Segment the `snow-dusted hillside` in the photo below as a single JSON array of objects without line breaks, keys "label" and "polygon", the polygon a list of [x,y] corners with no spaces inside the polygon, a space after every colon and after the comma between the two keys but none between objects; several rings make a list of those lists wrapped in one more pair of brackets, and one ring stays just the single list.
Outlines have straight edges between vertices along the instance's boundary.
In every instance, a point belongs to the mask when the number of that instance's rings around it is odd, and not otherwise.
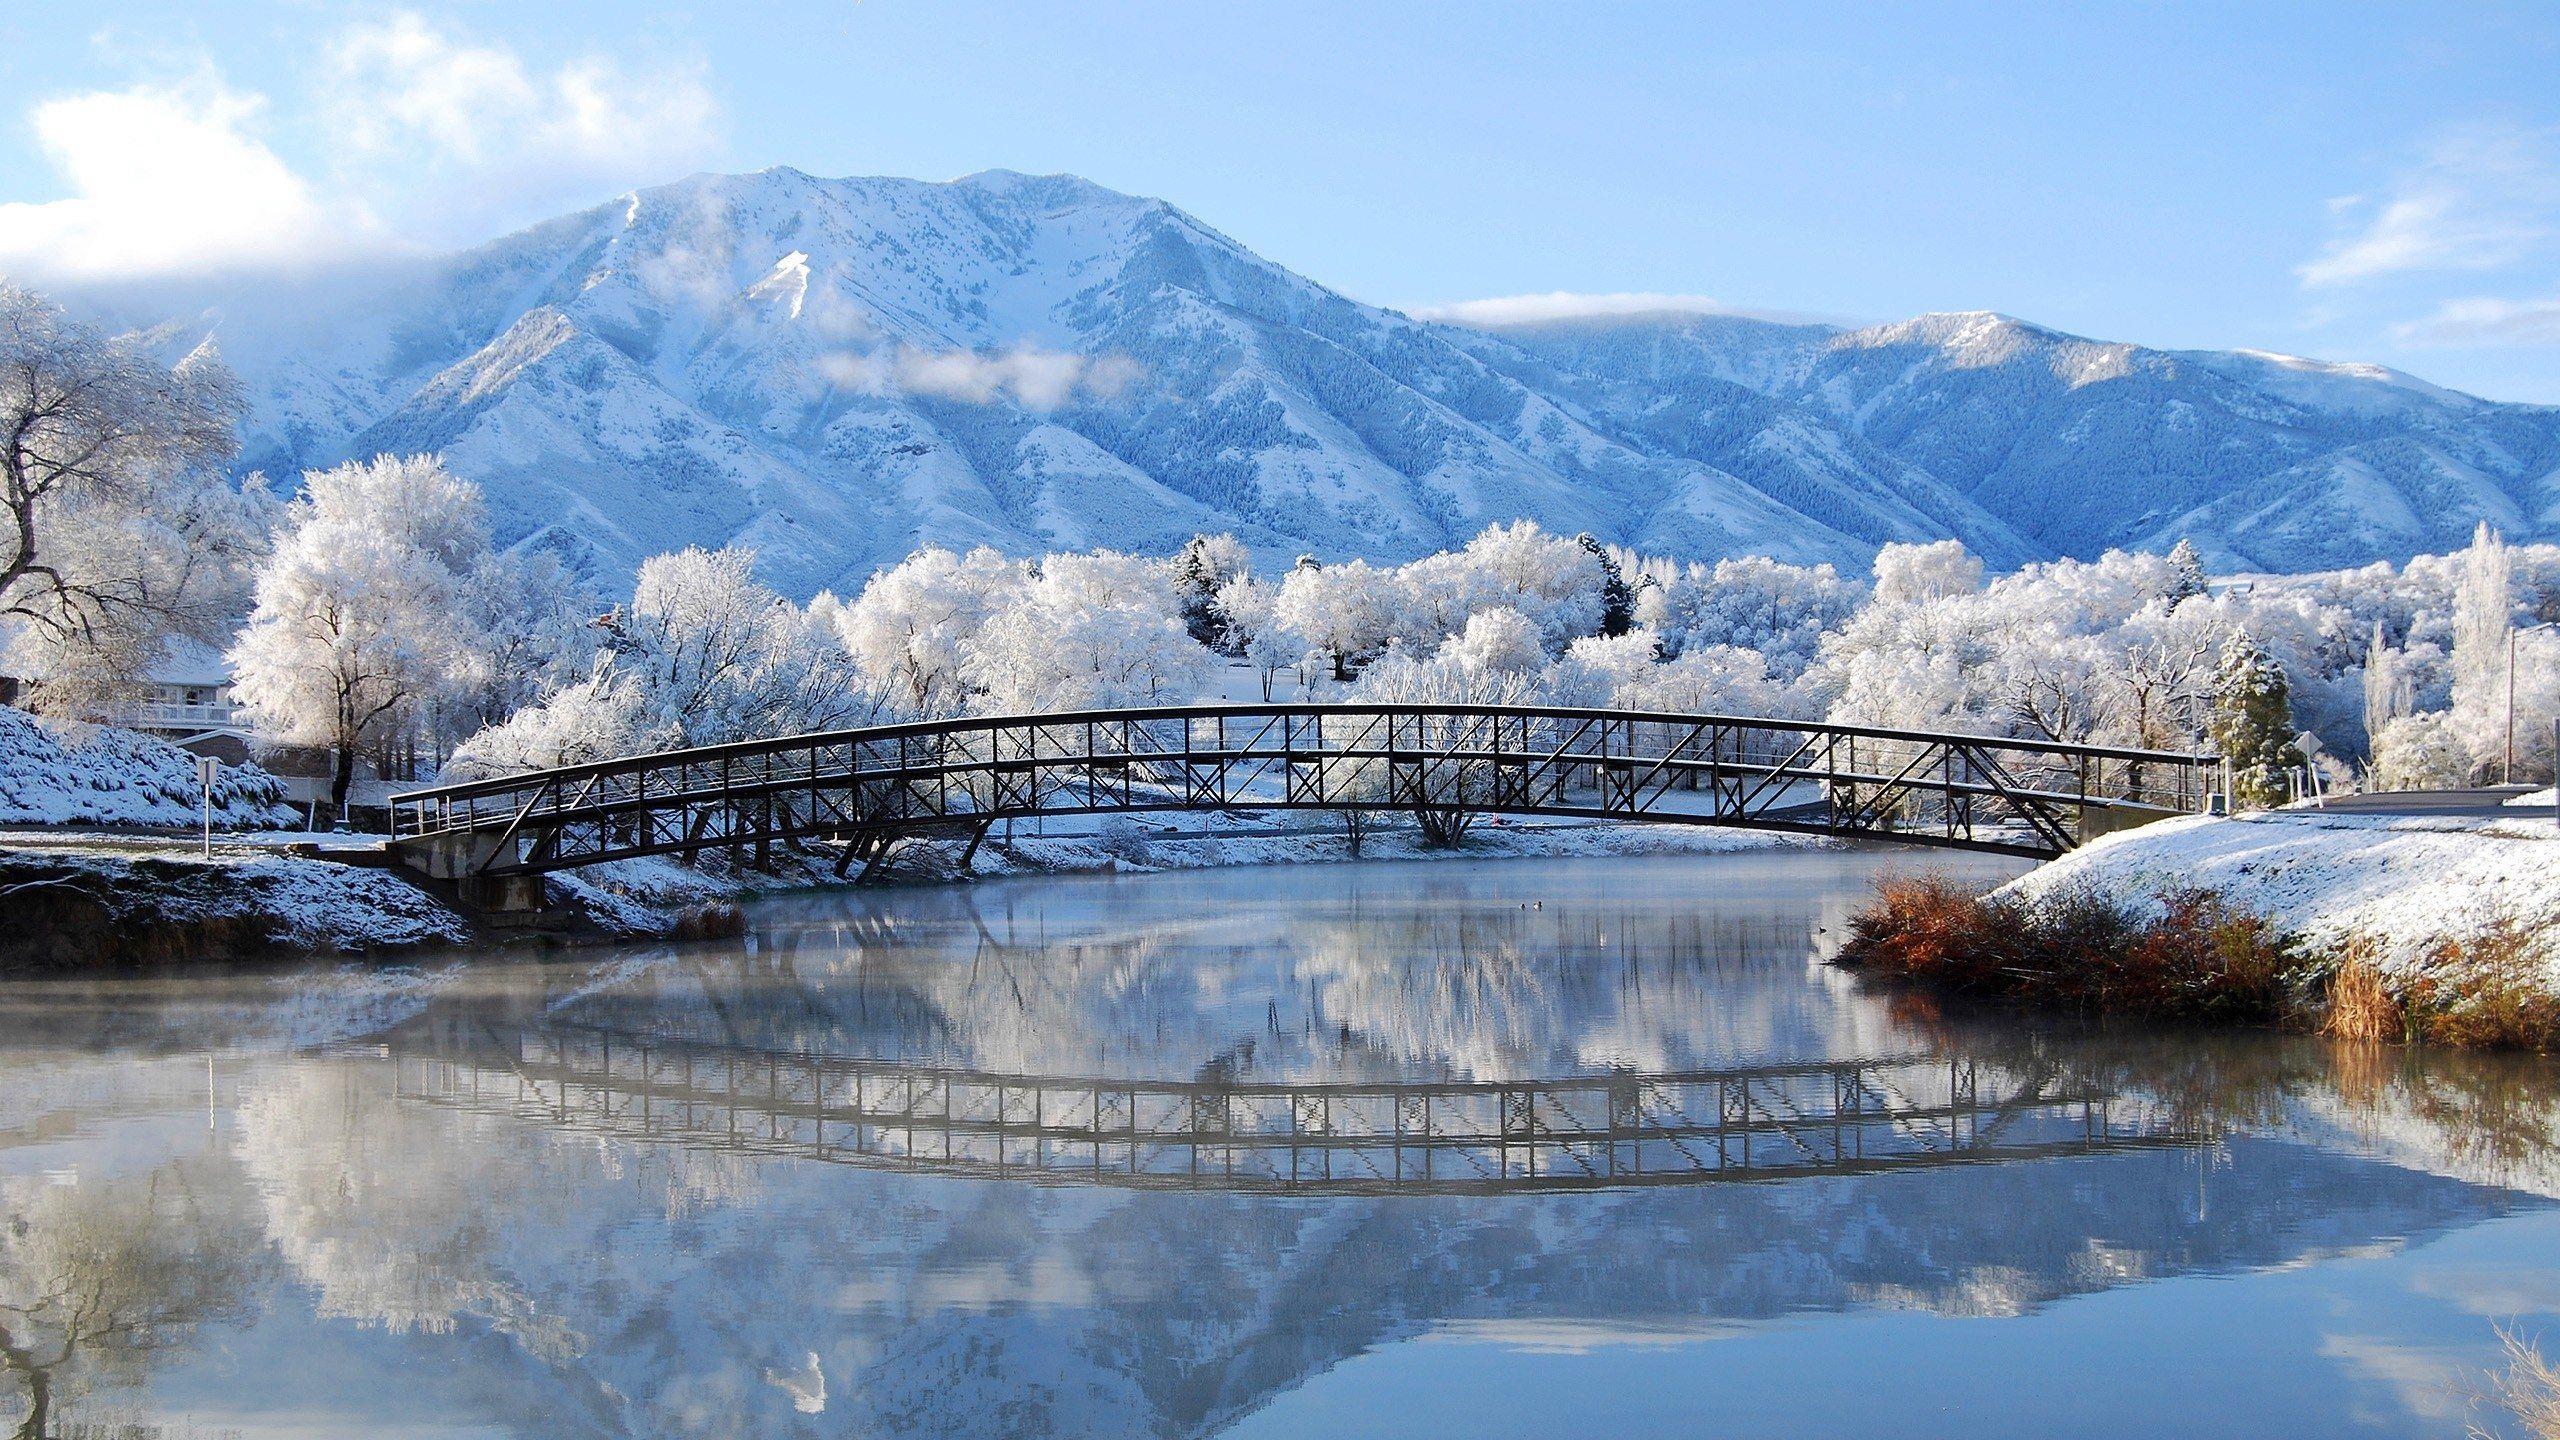
[{"label": "snow-dusted hillside", "polygon": [[1865,330],[1779,324],[1733,316],[1663,315],[1503,328],[1498,338],[1627,428],[1733,425],[1755,399],[1784,418],[1752,421],[1764,450],[1793,429],[1830,434],[1845,453],[1932,479],[2008,523],[2041,552],[2089,557],[2112,545],[2163,551],[2190,537],[2223,567],[2300,572],[2459,549],[2482,519],[2514,538],[2560,539],[2560,409],[2483,402],[2380,367],[2330,364],[2256,352],[2168,352],[2082,339],[1990,313],[1936,314]]},{"label": "snow-dusted hillside", "polygon": [[2079,340],[1990,315],[1933,316],[1861,332],[1715,316],[1643,316],[1485,332],[1425,323],[1349,300],[1264,260],[1170,206],[1073,179],[991,172],[952,182],[819,178],[784,169],[662,185],[397,274],[232,280],[217,286],[70,297],[179,353],[209,342],[246,378],[254,404],[246,462],[279,474],[383,450],[438,449],[489,492],[505,540],[553,546],[618,584],[640,557],[690,543],[748,542],[786,591],[844,588],[919,544],[1168,549],[1197,529],[1230,529],[1264,550],[1409,559],[1516,516],[1680,556],[1756,553],[1859,564],[1882,542],[1959,536],[1997,566],[2191,534],[2228,563],[2296,569],[2453,547],[2481,517],[2520,537],[2560,536],[2560,411],[2483,403],[2385,372],[2248,354],[2173,354]]},{"label": "snow-dusted hillside", "polygon": [[[204,803],[194,755],[166,741],[136,731],[72,723],[41,721],[24,711],[0,705],[0,824],[186,826],[198,824]],[[212,798],[212,820],[227,828],[290,824],[295,817],[280,781],[253,765],[222,768]]]}]

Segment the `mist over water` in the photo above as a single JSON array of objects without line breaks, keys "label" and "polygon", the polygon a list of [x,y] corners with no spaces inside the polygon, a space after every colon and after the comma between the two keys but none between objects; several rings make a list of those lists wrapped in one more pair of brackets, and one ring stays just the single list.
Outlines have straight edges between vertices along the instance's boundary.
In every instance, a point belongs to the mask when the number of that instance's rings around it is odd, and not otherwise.
[{"label": "mist over water", "polygon": [[[2560,1068],[2544,1061],[2347,1048],[2272,1034],[2167,1032],[1953,1008],[1860,985],[1820,961],[1888,855],[1798,851],[1706,857],[1270,868],[805,895],[761,904],[744,941],[357,969],[12,984],[0,1003],[0,1418],[179,1435],[1612,1435],[2461,1434],[2505,1321],[2531,1332],[2560,1309]],[[1933,861],[1987,885],[2012,865]]]}]

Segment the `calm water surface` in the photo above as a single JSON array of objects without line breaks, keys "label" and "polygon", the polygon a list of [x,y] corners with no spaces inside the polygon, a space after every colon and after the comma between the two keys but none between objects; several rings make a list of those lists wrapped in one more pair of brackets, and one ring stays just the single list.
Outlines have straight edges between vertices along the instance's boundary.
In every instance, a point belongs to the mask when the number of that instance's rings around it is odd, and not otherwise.
[{"label": "calm water surface", "polygon": [[[1958,1013],[1862,987],[1818,961],[1881,861],[1863,854],[1806,852],[1660,859],[1281,868],[798,897],[764,905],[746,941],[417,968],[0,987],[0,1424],[82,1435],[720,1436],[2462,1435],[2505,1325],[2537,1333],[2560,1307],[2560,1068]],[[1956,861],[1987,884],[2009,867]]]}]

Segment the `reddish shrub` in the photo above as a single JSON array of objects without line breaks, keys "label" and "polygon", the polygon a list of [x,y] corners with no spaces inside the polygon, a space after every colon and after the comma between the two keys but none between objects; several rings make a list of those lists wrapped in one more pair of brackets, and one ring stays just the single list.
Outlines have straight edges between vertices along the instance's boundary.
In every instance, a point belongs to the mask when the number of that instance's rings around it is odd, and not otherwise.
[{"label": "reddish shrub", "polygon": [[2543,965],[2528,934],[2503,918],[2469,941],[2446,941],[2428,954],[2422,977],[2411,985],[2408,1001],[2411,1030],[2426,1040],[2456,1046],[2547,1051],[2560,1047],[2560,998],[2545,981]]},{"label": "reddish shrub", "polygon": [[2287,1012],[2298,957],[2260,916],[2228,906],[2207,891],[2172,893],[2152,918],[2094,891],[2065,892],[2032,907],[1969,893],[1940,876],[1882,881],[1876,902],[1855,918],[1839,963],[1938,986],[2156,1016],[2273,1020]]}]

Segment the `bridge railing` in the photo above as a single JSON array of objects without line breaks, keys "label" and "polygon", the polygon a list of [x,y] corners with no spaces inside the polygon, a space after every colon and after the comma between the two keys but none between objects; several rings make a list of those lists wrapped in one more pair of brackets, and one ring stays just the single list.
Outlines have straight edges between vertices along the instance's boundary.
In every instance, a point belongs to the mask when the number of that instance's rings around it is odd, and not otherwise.
[{"label": "bridge railing", "polygon": [[[512,851],[473,859],[479,872],[533,871],[600,859],[764,840],[1047,814],[1214,808],[1473,809],[1938,836],[1952,843],[1982,843],[1988,828],[2009,827],[2024,837],[2009,847],[2047,854],[2085,838],[2098,811],[2181,812],[2203,808],[2215,761],[2190,754],[1809,722],[1561,707],[1299,704],[1182,707],[928,721],[639,756],[420,790],[394,797],[394,827],[403,843],[470,835]],[[1812,806],[1820,819],[1786,818]]]}]

